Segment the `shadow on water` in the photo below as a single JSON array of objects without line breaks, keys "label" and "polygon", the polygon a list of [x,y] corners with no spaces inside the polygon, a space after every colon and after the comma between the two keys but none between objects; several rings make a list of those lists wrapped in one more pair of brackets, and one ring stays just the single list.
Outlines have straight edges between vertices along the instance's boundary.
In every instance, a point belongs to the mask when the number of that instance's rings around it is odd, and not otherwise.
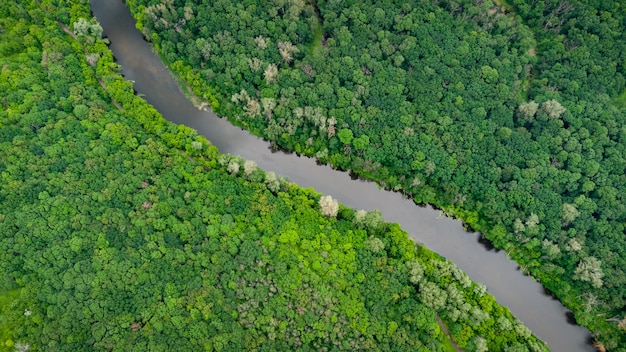
[{"label": "shadow on water", "polygon": [[495,247],[490,240],[489,240],[482,234],[480,234],[477,238],[479,243],[488,251],[494,251],[497,253],[501,251],[501,250]]},{"label": "shadow on water", "polygon": [[554,351],[593,351],[589,342],[590,332],[569,322],[565,315],[568,310],[546,293],[541,285],[519,271],[517,264],[509,259],[504,251],[498,251],[480,234],[466,232],[462,223],[444,216],[439,216],[442,212],[428,205],[418,204],[398,193],[386,191],[374,183],[362,181],[352,173],[337,171],[312,159],[282,152],[274,145],[258,138],[210,112],[200,111],[190,103],[151,47],[135,27],[134,19],[120,0],[91,0],[92,10],[111,42],[110,47],[122,68],[126,78],[134,81],[134,90],[157,109],[166,119],[195,129],[218,147],[221,152],[234,154],[256,161],[260,168],[285,176],[302,187],[312,187],[320,192],[331,195],[346,205],[354,208],[368,210],[379,209],[386,221],[399,223],[411,238],[452,261],[475,281],[486,285],[489,293],[495,296],[499,303],[506,306]]}]

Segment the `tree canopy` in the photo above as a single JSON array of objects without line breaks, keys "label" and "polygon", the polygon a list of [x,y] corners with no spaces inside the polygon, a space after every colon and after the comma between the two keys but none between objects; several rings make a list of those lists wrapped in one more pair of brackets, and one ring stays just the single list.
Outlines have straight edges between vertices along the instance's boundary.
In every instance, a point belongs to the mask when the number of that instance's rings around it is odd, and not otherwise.
[{"label": "tree canopy", "polygon": [[[59,351],[106,350],[160,351],[237,350],[414,350],[447,351],[454,343],[470,351],[501,350],[507,349],[541,351],[547,348],[491,296],[448,261],[409,240],[399,226],[381,222],[380,213],[357,211],[341,206],[331,198],[297,186],[238,157],[219,154],[217,149],[191,129],[166,122],[149,104],[133,94],[132,85],[121,77],[87,4],[52,1],[25,3],[12,0],[0,6],[0,94],[3,103],[0,112],[0,351],[54,350]],[[286,44],[280,48],[282,61],[289,62],[299,51]],[[155,7],[157,12],[174,20],[170,7]],[[296,8],[289,10],[290,16],[299,16]]]},{"label": "tree canopy", "polygon": [[[139,27],[177,74],[188,82],[194,93],[212,104],[214,110],[282,148],[309,155],[411,196],[418,203],[433,203],[464,221],[468,227],[481,231],[499,248],[504,249],[574,312],[578,322],[590,328],[607,349],[626,345],[626,336],[613,321],[604,317],[626,317],[626,239],[624,235],[626,220],[626,80],[624,63],[626,59],[626,10],[621,1],[546,0],[476,1],[463,0],[317,1],[186,1],[128,0]],[[593,263],[599,280],[584,280],[578,268]]]}]

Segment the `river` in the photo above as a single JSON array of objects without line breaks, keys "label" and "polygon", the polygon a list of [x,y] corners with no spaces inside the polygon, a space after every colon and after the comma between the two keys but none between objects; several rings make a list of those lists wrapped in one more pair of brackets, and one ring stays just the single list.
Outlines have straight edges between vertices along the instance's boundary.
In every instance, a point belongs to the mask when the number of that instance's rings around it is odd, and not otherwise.
[{"label": "river", "polygon": [[589,331],[571,322],[569,311],[557,300],[548,295],[540,284],[521,273],[516,263],[508,258],[504,251],[496,251],[481,243],[479,234],[466,232],[459,221],[440,216],[440,212],[429,207],[419,207],[399,194],[380,190],[374,183],[352,180],[347,173],[334,170],[327,166],[317,165],[313,159],[279,152],[272,152],[269,144],[210,112],[200,111],[190,103],[161,61],[135,27],[135,21],[121,0],[91,0],[92,11],[104,29],[104,34],[111,42],[110,46],[127,79],[134,81],[134,89],[159,111],[168,120],[194,128],[219,148],[220,152],[238,155],[257,162],[259,167],[285,176],[302,187],[312,187],[322,193],[331,195],[342,203],[354,208],[367,210],[380,209],[386,221],[399,223],[412,239],[425,245],[430,249],[451,260],[475,281],[486,285],[490,294],[494,295],[499,303],[505,306],[554,351],[574,352],[595,350],[590,345],[591,335]]}]

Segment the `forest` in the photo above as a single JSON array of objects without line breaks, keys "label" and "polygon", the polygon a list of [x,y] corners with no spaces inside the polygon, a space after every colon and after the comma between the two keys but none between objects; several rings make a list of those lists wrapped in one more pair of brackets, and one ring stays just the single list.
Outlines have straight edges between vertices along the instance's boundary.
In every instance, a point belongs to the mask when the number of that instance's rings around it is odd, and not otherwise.
[{"label": "forest", "polygon": [[0,7],[0,294],[0,351],[180,351],[373,350],[470,351],[544,351],[548,348],[480,286],[450,262],[410,240],[397,224],[383,223],[381,213],[350,209],[310,189],[303,189],[276,174],[259,169],[253,161],[221,153],[191,128],[166,122],[155,109],[133,93],[132,83],[124,80],[87,3],[46,0],[28,2],[9,0]]},{"label": "forest", "polygon": [[289,0],[257,1],[127,0],[139,28],[172,70],[191,88],[190,93],[211,104],[214,111],[273,143],[274,147],[307,155],[411,197],[417,204],[432,204],[464,222],[467,228],[481,232],[573,311],[577,322],[591,330],[599,347],[614,350],[626,346],[626,55],[626,6],[619,0],[493,0],[391,0],[381,1]]}]

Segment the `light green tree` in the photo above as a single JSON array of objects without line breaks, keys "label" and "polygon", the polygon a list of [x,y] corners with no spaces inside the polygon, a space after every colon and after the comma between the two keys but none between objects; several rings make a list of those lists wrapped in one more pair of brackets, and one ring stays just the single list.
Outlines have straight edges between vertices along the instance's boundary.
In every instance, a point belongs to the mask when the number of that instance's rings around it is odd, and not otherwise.
[{"label": "light green tree", "polygon": [[604,274],[601,267],[601,261],[594,257],[586,257],[581,260],[578,265],[575,271],[574,276],[575,279],[591,283],[593,287],[598,288],[602,287],[603,283],[603,278]]},{"label": "light green tree", "polygon": [[566,110],[559,102],[553,99],[542,103],[541,107],[542,111],[544,111],[549,118],[554,119],[559,118]]},{"label": "light green tree", "polygon": [[537,111],[539,106],[536,102],[532,101],[531,101],[527,103],[523,103],[519,105],[518,110],[519,115],[525,120],[528,121],[532,121]]}]

